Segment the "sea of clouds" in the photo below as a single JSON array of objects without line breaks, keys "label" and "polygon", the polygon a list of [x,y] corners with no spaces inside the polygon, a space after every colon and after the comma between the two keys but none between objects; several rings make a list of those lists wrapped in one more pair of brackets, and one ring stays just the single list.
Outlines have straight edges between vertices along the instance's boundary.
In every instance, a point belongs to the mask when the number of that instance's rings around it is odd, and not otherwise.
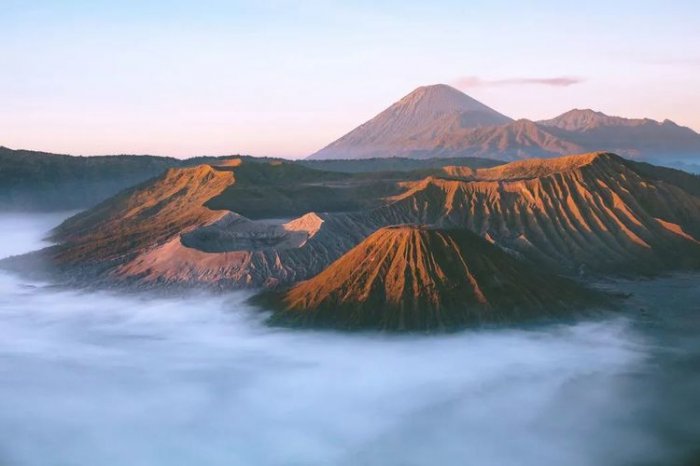
[{"label": "sea of clouds", "polygon": [[[659,400],[660,389],[654,389],[659,345],[627,314],[567,323],[508,329],[485,329],[440,336],[393,336],[373,333],[355,334],[270,328],[264,324],[265,313],[246,305],[247,294],[239,292],[216,296],[198,293],[174,297],[62,289],[0,272],[0,464],[10,466],[83,465],[87,466],[294,465],[617,465],[658,461],[677,453],[684,437],[700,431],[692,420],[682,420],[685,430],[677,436],[659,432],[660,412],[670,412]],[[47,231],[62,219],[61,215],[1,215],[0,220],[0,257],[37,249]]]}]

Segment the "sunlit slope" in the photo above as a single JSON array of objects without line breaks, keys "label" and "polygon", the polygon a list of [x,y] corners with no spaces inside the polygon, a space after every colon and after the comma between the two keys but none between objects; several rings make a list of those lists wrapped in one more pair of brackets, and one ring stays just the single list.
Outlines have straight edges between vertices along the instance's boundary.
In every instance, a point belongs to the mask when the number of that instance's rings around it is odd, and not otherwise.
[{"label": "sunlit slope", "polygon": [[595,153],[552,159],[515,162],[490,169],[470,170],[446,168],[444,177],[431,177],[418,182],[406,183],[407,191],[394,199],[392,203],[374,212],[375,222],[387,224],[411,222],[465,227],[503,246],[559,270],[640,273],[649,273],[670,267],[698,266],[700,262],[700,198],[696,195],[700,180],[696,176],[634,163],[608,153]]},{"label": "sunlit slope", "polygon": [[399,226],[380,229],[313,278],[298,284],[282,295],[270,298],[272,303],[282,310],[275,319],[306,325],[348,328],[375,328],[395,330],[420,330],[440,328],[453,328],[475,322],[521,320],[531,316],[557,315],[564,310],[603,301],[599,294],[581,287],[570,281],[537,270],[524,264],[477,235],[465,230],[445,230],[416,226]]},{"label": "sunlit slope", "polygon": [[128,280],[140,283],[202,284],[229,287],[281,286],[312,277],[379,228],[402,224],[419,224],[470,230],[521,259],[559,273],[581,276],[613,273],[633,275],[700,267],[700,178],[679,171],[628,161],[609,153],[592,153],[551,159],[531,159],[490,168],[444,167],[417,181],[411,173],[401,182],[394,172],[388,180],[375,175],[330,173],[286,164],[256,164],[247,171],[246,163],[215,167],[209,165],[168,171],[163,177],[141,185],[65,222],[54,234],[61,244],[51,252],[53,262],[76,269],[88,264],[115,263],[107,268],[110,280]]},{"label": "sunlit slope", "polygon": [[72,262],[113,260],[136,252],[151,245],[160,243],[193,227],[205,225],[222,217],[226,213],[214,211],[204,207],[204,203],[235,182],[233,172],[218,170],[206,164],[191,168],[170,169],[159,178],[122,193],[85,212],[70,218],[54,231],[54,239],[61,241],[63,246],[58,253],[58,260]]},{"label": "sunlit slope", "polygon": [[[218,165],[201,165],[190,168],[170,170],[162,176],[134,188],[66,221],[54,231],[53,238],[61,244],[47,252],[51,261],[62,269],[85,275],[85,265],[99,265],[100,281],[127,280],[142,283],[202,283],[207,285],[224,283],[228,286],[256,286],[306,278],[308,273],[317,272],[368,234],[368,230],[339,227],[348,223],[341,214],[337,220],[324,213],[303,215],[310,211],[368,209],[379,204],[384,196],[396,194],[399,190],[393,178],[387,181],[369,174],[366,178],[312,169],[291,163],[230,160]],[[334,238],[335,227],[346,231],[342,237]],[[321,224],[334,225],[315,235]],[[251,218],[275,219],[272,224],[266,220],[255,222]]]},{"label": "sunlit slope", "polygon": [[292,164],[276,162],[243,162],[237,158],[217,165],[204,164],[189,168],[170,169],[162,176],[124,192],[83,213],[69,219],[56,229],[53,236],[66,246],[59,257],[69,260],[87,258],[101,260],[116,258],[158,245],[193,228],[206,226],[233,211],[252,217],[285,216],[295,212],[303,214],[311,207],[344,207],[357,201],[361,196],[347,196],[345,190],[337,192],[323,185],[324,182],[334,182],[349,178],[345,174],[324,172]]}]

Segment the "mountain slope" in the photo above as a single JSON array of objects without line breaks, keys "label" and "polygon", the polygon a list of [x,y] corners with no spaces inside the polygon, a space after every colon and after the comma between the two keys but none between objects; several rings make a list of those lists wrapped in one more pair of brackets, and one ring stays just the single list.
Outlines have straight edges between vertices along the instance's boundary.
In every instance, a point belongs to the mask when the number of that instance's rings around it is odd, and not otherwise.
[{"label": "mountain slope", "polygon": [[[280,184],[288,184],[286,180],[295,180],[295,168],[307,167],[320,171],[348,173],[377,172],[390,170],[398,172],[442,167],[451,164],[489,167],[503,162],[483,159],[464,158],[449,162],[444,159],[419,160],[403,158],[392,159],[289,161],[277,158],[241,156],[205,156],[182,159],[168,157],[139,155],[93,156],[75,156],[24,150],[14,150],[0,146],[0,211],[67,211],[92,207],[123,190],[160,175],[169,168],[183,168],[206,164],[219,166],[229,160],[241,160],[245,162],[245,168],[253,178],[256,164],[268,167],[275,163],[283,163],[284,178],[271,173]],[[327,196],[323,189],[317,189],[315,193],[310,189],[302,195],[308,197],[314,195],[321,199]],[[296,202],[300,215],[308,202]],[[287,198],[295,197],[298,193],[287,193]],[[259,213],[266,215],[269,211]],[[287,207],[279,206],[279,210]]]},{"label": "mountain slope", "polygon": [[480,157],[505,160],[514,160],[531,157],[551,157],[580,152],[607,151],[645,160],[697,159],[700,155],[700,134],[667,120],[660,122],[649,119],[632,119],[610,116],[590,110],[573,110],[552,119],[535,122],[520,120],[516,122],[446,85],[420,87],[372,119],[310,156],[309,159],[359,159],[375,157]]},{"label": "mountain slope", "polygon": [[159,178],[126,191],[94,208],[71,217],[54,230],[53,239],[62,243],[55,256],[61,263],[82,262],[100,262],[116,260],[136,253],[144,248],[161,243],[194,227],[205,225],[221,218],[226,212],[214,211],[204,207],[204,203],[235,182],[233,172],[214,168],[208,165],[202,165],[191,168],[170,169]]},{"label": "mountain slope", "polygon": [[[314,256],[292,259],[293,263],[282,265],[276,256],[278,250],[305,246],[308,233],[303,226],[310,220],[285,223],[284,219],[321,209],[330,211],[368,209],[380,203],[382,197],[400,192],[393,177],[387,181],[369,174],[358,178],[348,174],[321,171],[295,164],[276,161],[256,162],[234,159],[220,161],[219,165],[203,165],[187,168],[170,169],[163,175],[133,188],[67,220],[54,230],[52,239],[60,244],[50,249],[50,261],[61,269],[78,269],[89,264],[107,272],[109,279],[129,279],[136,277],[144,281],[198,281],[209,284],[221,281],[236,282],[233,287],[291,278],[307,269],[309,274],[317,271],[362,238],[346,234],[351,240],[331,239],[333,244],[307,245],[305,251]],[[240,269],[237,257],[256,271]],[[326,223],[320,217],[312,223]],[[328,224],[333,225],[339,222],[329,219]],[[262,218],[258,223],[251,219]]]},{"label": "mountain slope", "polygon": [[577,144],[586,150],[609,151],[630,157],[650,159],[669,156],[680,158],[700,156],[700,135],[689,128],[680,126],[669,120],[661,122],[646,118],[642,119],[633,119],[611,116],[588,109],[582,110],[574,109],[555,118],[538,122],[542,126],[546,127],[559,137]]},{"label": "mountain slope", "polygon": [[432,177],[406,184],[407,191],[373,213],[373,222],[388,224],[415,222],[464,227],[551,269],[569,273],[589,271],[600,273],[652,273],[671,268],[700,266],[700,198],[696,193],[700,185],[700,178],[682,172],[635,163],[607,153],[594,153],[553,159],[534,159],[463,173],[455,169],[446,169],[446,177]]},{"label": "mountain slope", "polygon": [[337,327],[344,329],[376,328],[387,330],[421,330],[455,328],[475,322],[518,320],[534,316],[555,315],[563,310],[601,301],[600,296],[569,281],[528,267],[489,242],[465,230],[444,230],[414,226],[399,226],[380,229],[332,264],[316,277],[298,284],[286,292],[267,299],[282,310],[274,320],[294,324]]},{"label": "mountain slope", "polygon": [[435,140],[460,129],[499,125],[509,123],[511,119],[484,105],[452,87],[442,84],[418,88],[367,122],[309,157],[311,159],[367,158],[393,156],[408,156],[419,153],[432,151],[435,147]]},{"label": "mountain slope", "polygon": [[87,207],[94,205],[124,189],[160,174],[167,169],[181,165],[182,161],[173,158],[145,156],[116,156],[80,157],[22,150],[16,150],[0,147],[0,210],[50,211],[70,210]]},{"label": "mountain slope", "polygon": [[456,131],[450,134],[444,135],[436,140],[436,148],[431,155],[440,156],[452,156],[491,157],[495,154],[505,160],[513,160],[536,157],[550,157],[566,154],[583,152],[583,147],[552,134],[548,129],[528,120],[519,120],[505,125],[480,128],[470,128]]},{"label": "mountain slope", "polygon": [[[418,180],[409,172],[402,182],[393,172],[388,180],[376,179],[377,174],[330,174],[300,167],[306,174],[283,165],[263,164],[246,171],[246,165],[200,168],[187,175],[179,169],[164,178],[153,180],[67,221],[54,236],[60,242],[45,259],[70,273],[81,273],[86,264],[101,264],[106,272],[85,277],[91,281],[213,286],[231,288],[286,285],[312,277],[379,228],[402,224],[425,224],[469,230],[541,268],[568,275],[605,274],[643,275],[687,268],[700,268],[700,178],[680,171],[629,161],[609,153],[593,153],[549,159],[531,159],[488,168],[446,167]],[[256,220],[246,219],[242,212],[273,212],[274,216]],[[295,195],[324,187],[321,199]],[[212,199],[220,199],[218,210],[211,210]],[[174,183],[176,176],[184,176],[182,185]],[[286,181],[285,172],[300,182]],[[325,212],[314,207],[339,207]],[[349,200],[355,208],[347,210]]]}]

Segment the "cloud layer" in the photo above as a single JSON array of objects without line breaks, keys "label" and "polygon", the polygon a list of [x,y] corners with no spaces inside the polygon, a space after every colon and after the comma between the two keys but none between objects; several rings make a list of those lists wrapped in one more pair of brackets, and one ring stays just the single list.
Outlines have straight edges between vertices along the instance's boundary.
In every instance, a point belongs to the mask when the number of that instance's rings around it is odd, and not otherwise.
[{"label": "cloud layer", "polygon": [[530,78],[522,77],[492,80],[484,79],[477,76],[464,76],[453,81],[454,86],[460,88],[491,87],[521,85],[538,85],[554,87],[566,87],[580,83],[585,80],[581,78],[564,76],[556,77],[548,77]]}]

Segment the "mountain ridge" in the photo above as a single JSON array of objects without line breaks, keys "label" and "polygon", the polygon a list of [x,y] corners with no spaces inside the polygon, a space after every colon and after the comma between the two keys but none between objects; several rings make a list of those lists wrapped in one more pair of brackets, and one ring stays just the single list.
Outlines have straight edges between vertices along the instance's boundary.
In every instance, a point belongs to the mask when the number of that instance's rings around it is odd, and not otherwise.
[{"label": "mountain ridge", "polygon": [[[421,224],[469,230],[528,262],[556,273],[577,276],[617,274],[635,276],[700,266],[700,177],[673,170],[630,161],[608,153],[595,153],[548,159],[529,159],[489,168],[469,167],[446,167],[414,179],[409,172],[402,178],[377,179],[373,173],[370,185],[363,174],[328,181],[323,173],[293,177],[282,191],[276,183],[265,185],[263,180],[280,178],[269,171],[285,170],[284,164],[256,167],[246,175],[245,164],[210,170],[231,178],[201,176],[192,179],[193,186],[174,188],[167,178],[151,181],[65,222],[54,237],[60,243],[43,253],[45,263],[54,264],[59,274],[81,280],[149,286],[194,286],[236,288],[285,286],[318,273],[379,228],[401,224]],[[324,187],[322,201],[301,205],[286,198]],[[274,216],[250,219],[240,212],[259,213],[267,210]],[[348,211],[344,202],[348,195],[361,196]],[[214,211],[210,201],[228,192]],[[337,206],[335,212],[315,208],[324,205]],[[255,181],[252,186],[234,181],[248,178]],[[88,274],[90,264],[99,265],[98,272]],[[182,169],[174,169],[178,176],[186,176]],[[191,173],[208,173],[208,168]],[[181,194],[172,198],[173,189]]]},{"label": "mountain ridge", "polygon": [[373,118],[308,157],[309,160],[338,159],[354,159],[401,156],[416,158],[472,156],[508,160],[535,157],[551,157],[579,152],[608,151],[639,159],[700,157],[700,134],[687,127],[681,126],[669,120],[659,122],[648,118],[636,119],[611,116],[589,109],[574,109],[548,120],[533,121],[525,119],[514,120],[477,101],[458,90],[446,85],[421,86],[404,97]]}]

